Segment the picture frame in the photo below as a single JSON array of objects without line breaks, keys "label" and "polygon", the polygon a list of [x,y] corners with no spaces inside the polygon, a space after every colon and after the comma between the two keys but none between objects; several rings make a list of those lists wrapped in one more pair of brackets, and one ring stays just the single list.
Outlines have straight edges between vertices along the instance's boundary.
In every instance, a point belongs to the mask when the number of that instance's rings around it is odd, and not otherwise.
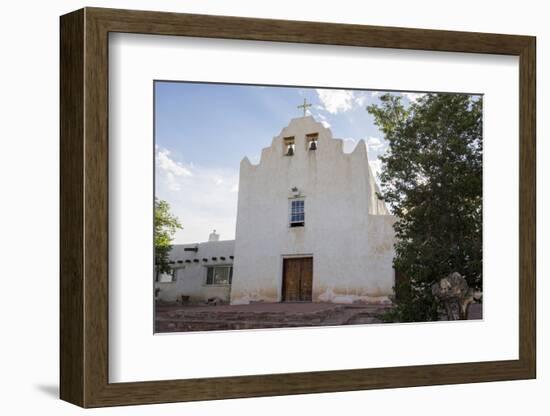
[{"label": "picture frame", "polygon": [[[62,400],[84,407],[95,407],[344,391],[526,379],[536,378],[536,133],[536,38],[525,36],[293,21],[93,8],[84,8],[60,17],[60,307],[60,396]],[[511,360],[309,372],[136,382],[110,383],[108,329],[109,304],[108,195],[109,185],[108,146],[109,140],[108,121],[109,68],[108,35],[113,32],[346,46],[507,55],[519,57],[519,217],[519,359]]]}]

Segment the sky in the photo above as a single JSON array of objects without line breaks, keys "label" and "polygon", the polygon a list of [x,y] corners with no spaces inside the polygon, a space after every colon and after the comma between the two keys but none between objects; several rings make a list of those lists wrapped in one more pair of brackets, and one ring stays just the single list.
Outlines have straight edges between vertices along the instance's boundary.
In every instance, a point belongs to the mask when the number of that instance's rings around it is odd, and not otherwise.
[{"label": "sky", "polygon": [[[178,217],[184,228],[175,234],[174,244],[191,243],[206,241],[214,228],[222,240],[234,240],[236,217],[240,160],[247,156],[254,165],[259,162],[261,150],[271,145],[272,140],[294,118],[303,116],[303,110],[297,108],[305,99],[312,104],[307,113],[332,130],[333,137],[344,139],[344,152],[351,153],[359,140],[364,139],[367,144],[369,161],[374,172],[379,172],[380,166],[379,156],[387,149],[387,143],[374,123],[374,119],[366,110],[366,106],[377,102],[382,91],[350,90],[222,84],[155,81],[155,196],[170,203],[172,213]],[[402,93],[405,105],[417,99],[422,95],[417,93]]]}]

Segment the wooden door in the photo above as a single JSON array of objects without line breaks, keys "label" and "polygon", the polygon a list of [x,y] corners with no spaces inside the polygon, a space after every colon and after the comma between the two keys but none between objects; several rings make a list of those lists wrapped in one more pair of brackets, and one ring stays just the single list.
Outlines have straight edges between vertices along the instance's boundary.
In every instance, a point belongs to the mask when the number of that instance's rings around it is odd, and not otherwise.
[{"label": "wooden door", "polygon": [[306,257],[304,258],[292,258],[284,259],[283,264],[283,277],[282,300],[285,301],[312,301],[312,283],[313,261],[313,257]]},{"label": "wooden door", "polygon": [[301,280],[300,300],[305,301],[312,302],[312,284],[313,262],[313,257],[308,258],[302,258],[301,265]]}]

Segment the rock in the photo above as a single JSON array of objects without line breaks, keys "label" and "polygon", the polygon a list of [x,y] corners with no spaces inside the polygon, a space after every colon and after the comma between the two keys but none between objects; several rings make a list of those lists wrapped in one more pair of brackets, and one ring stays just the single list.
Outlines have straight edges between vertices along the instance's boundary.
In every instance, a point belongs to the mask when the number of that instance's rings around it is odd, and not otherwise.
[{"label": "rock", "polygon": [[456,297],[461,297],[468,292],[469,288],[465,278],[455,271],[446,277],[441,279],[439,282],[432,285],[432,293],[437,297],[441,299],[446,299]]},{"label": "rock", "polygon": [[469,306],[476,301],[480,300],[482,295],[480,291],[476,291],[468,286],[466,279],[458,273],[454,272],[431,286],[432,294],[443,303],[446,311],[448,320],[458,320],[467,319]]}]

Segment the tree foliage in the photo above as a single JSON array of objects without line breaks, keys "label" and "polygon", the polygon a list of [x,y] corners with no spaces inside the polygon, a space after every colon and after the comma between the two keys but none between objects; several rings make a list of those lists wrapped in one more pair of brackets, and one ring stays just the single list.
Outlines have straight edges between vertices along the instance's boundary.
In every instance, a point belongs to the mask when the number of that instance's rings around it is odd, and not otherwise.
[{"label": "tree foliage", "polygon": [[170,271],[169,262],[169,253],[172,247],[172,242],[174,235],[178,229],[183,229],[177,217],[170,213],[170,205],[166,201],[155,198],[154,221],[154,236],[155,258],[155,264],[158,272],[167,273]]},{"label": "tree foliage", "polygon": [[392,94],[386,94],[380,97],[380,104],[367,107],[368,112],[374,116],[375,122],[389,142],[389,148],[382,157],[381,191],[378,196],[388,204],[396,219],[394,227],[397,239],[394,267],[407,278],[395,288],[398,304],[393,313],[393,319],[401,321],[415,321],[438,320],[437,302],[431,295],[430,285],[453,272],[458,272],[464,276],[471,287],[481,289],[482,281],[482,98],[461,94],[426,94],[409,106],[404,105],[400,96]]}]

